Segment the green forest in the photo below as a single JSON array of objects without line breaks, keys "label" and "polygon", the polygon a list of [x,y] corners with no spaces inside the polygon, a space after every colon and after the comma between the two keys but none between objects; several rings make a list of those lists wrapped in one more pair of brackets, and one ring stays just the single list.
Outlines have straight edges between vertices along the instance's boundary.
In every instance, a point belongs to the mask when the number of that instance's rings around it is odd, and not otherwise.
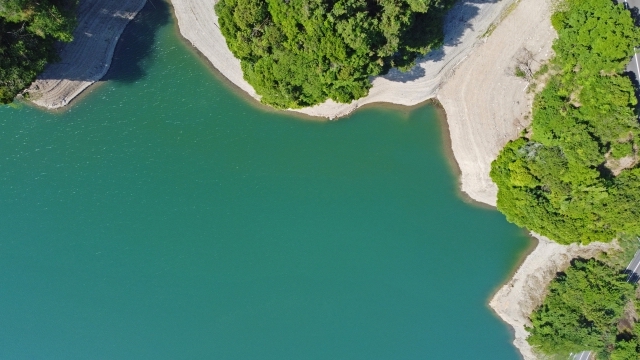
[{"label": "green forest", "polygon": [[[588,350],[596,353],[598,359],[627,360],[640,358],[640,324],[636,323],[638,305],[635,286],[627,282],[628,275],[621,273],[637,249],[640,232],[640,169],[637,165],[640,128],[636,111],[637,102],[634,86],[624,70],[640,41],[640,32],[635,26],[628,10],[608,0],[565,0],[557,4],[551,22],[559,36],[552,46],[556,56],[535,75],[546,84],[535,96],[532,111],[532,125],[517,139],[508,143],[492,165],[491,176],[498,186],[498,209],[504,213],[509,221],[555,240],[562,244],[617,240],[622,249],[618,255],[602,255],[599,260],[574,259],[570,267],[551,283],[543,303],[531,314],[528,341],[536,351],[553,358],[566,359],[570,354]],[[620,159],[629,159],[624,166]]]},{"label": "green forest", "polygon": [[277,108],[298,108],[321,103],[328,99],[344,104],[367,95],[370,85],[370,77],[386,73],[392,67],[407,69],[411,67],[417,57],[443,44],[443,16],[453,0],[266,0],[221,0],[215,7],[221,30],[231,51],[241,62],[244,77],[262,97],[262,102]]},{"label": "green forest", "polygon": [[640,41],[640,32],[634,25],[629,11],[609,0],[565,0],[552,17],[552,23],[559,36],[553,45],[555,56],[548,67],[546,87],[535,96],[532,112],[532,126],[522,137],[507,144],[492,165],[491,177],[498,186],[497,208],[504,213],[509,221],[555,240],[563,244],[578,242],[585,244],[595,241],[609,242],[620,235],[640,235],[640,168],[615,169],[611,164],[624,157],[636,158],[638,149],[640,129],[635,111],[637,103],[632,82],[623,72]]},{"label": "green forest", "polygon": [[0,103],[11,103],[16,95],[28,86],[44,68],[46,64],[57,59],[55,45],[56,41],[68,42],[72,40],[72,33],[76,23],[75,14],[77,0],[1,0],[0,5]]},{"label": "green forest", "polygon": [[640,325],[630,316],[637,308],[637,300],[635,300],[635,286],[626,281],[627,275],[623,274],[604,263],[594,259],[588,260],[576,259],[566,271],[562,273],[550,284],[547,295],[542,305],[531,314],[532,327],[528,328],[530,335],[527,340],[535,349],[546,355],[555,355],[566,360],[570,353],[576,353],[587,350],[597,353],[597,359],[626,360],[638,359],[640,355]]}]

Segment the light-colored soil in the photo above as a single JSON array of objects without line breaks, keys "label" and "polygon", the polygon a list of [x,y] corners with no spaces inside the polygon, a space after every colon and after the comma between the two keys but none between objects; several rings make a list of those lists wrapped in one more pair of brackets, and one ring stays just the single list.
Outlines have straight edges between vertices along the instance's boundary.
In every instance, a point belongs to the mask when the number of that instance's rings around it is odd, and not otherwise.
[{"label": "light-colored soil", "polygon": [[[368,96],[348,104],[338,104],[332,101],[313,107],[295,110],[308,115],[329,118],[335,118],[346,115],[362,105],[377,102],[387,102],[404,105],[414,105],[434,97],[443,80],[449,75],[452,69],[469,55],[475,45],[482,42],[482,36],[488,27],[499,17],[502,12],[513,0],[494,1],[470,0],[462,0],[448,13],[445,28],[445,46],[419,61],[417,66],[405,74],[393,69],[387,76],[376,77],[372,80],[373,86]],[[209,60],[218,71],[241,89],[258,99],[254,90],[243,78],[240,62],[234,57],[228,48],[218,26],[218,19],[213,9],[216,0],[171,0],[179,25],[181,34]]]},{"label": "light-colored soil", "polygon": [[51,109],[63,107],[93,83],[101,79],[108,71],[118,39],[131,19],[144,7],[146,0],[80,0],[78,12],[78,26],[74,33],[74,40],[70,43],[63,45],[60,55],[61,61],[47,66],[45,70],[31,86],[28,90],[31,99],[36,105]]},{"label": "light-colored soil", "polygon": [[610,169],[614,176],[618,176],[623,170],[633,168],[638,162],[638,158],[637,154],[626,156],[620,159],[615,159],[612,157],[608,157],[605,166]]},{"label": "light-colored soil", "polygon": [[515,70],[524,49],[528,50],[534,59],[531,63],[534,72],[552,55],[551,44],[556,35],[550,23],[550,0],[522,0],[494,30],[485,43],[475,49],[472,56],[455,69],[455,74],[449,78],[437,94],[438,99],[446,111],[453,152],[461,171],[461,186],[463,191],[476,200],[495,206],[497,192],[497,188],[489,177],[490,165],[507,142],[517,137],[522,130],[530,123],[529,115],[533,95],[527,94],[528,82],[522,78],[515,76]]},{"label": "light-colored soil", "polygon": [[513,277],[502,287],[498,291],[490,301],[490,305],[500,317],[512,326],[515,331],[515,337],[514,344],[526,360],[534,360],[538,358],[532,348],[525,340],[528,335],[524,326],[531,326],[528,315],[541,304],[546,294],[546,288],[555,277],[558,272],[563,271],[570,265],[570,261],[576,257],[591,258],[617,247],[616,243],[605,244],[596,242],[585,246],[574,244],[568,246],[560,245],[540,235],[531,234],[538,239],[538,246],[529,254]]},{"label": "light-colored soil", "polygon": [[218,71],[234,84],[254,98],[259,99],[253,88],[243,78],[243,74],[240,65],[240,61],[236,59],[227,46],[224,38],[218,26],[218,18],[214,10],[215,0],[172,0],[171,2],[177,19],[181,35],[186,39],[205,56]]}]

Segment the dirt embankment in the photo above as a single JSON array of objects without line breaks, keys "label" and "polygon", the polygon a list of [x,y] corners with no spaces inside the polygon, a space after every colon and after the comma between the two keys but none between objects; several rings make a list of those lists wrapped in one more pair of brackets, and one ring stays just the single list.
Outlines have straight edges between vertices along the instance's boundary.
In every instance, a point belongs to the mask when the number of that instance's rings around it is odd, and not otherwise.
[{"label": "dirt embankment", "polygon": [[145,5],[146,0],[82,0],[79,5],[78,14],[78,25],[74,33],[74,40],[70,43],[63,45],[60,54],[60,62],[48,65],[45,70],[31,86],[27,91],[32,102],[39,106],[51,109],[59,108],[67,105],[74,98],[92,84],[100,80],[108,71],[118,39],[127,25]]},{"label": "dirt embankment", "polygon": [[446,112],[454,155],[461,169],[461,184],[462,190],[478,201],[495,206],[497,188],[489,177],[490,165],[507,142],[517,137],[522,130],[530,123],[529,115],[533,96],[527,92],[529,83],[523,78],[515,75],[516,67],[525,60],[533,73],[552,56],[551,44],[556,34],[550,23],[551,10],[549,0],[522,0],[510,7],[504,18],[482,45],[477,47],[471,57],[455,68],[455,74],[448,79],[436,95]]}]

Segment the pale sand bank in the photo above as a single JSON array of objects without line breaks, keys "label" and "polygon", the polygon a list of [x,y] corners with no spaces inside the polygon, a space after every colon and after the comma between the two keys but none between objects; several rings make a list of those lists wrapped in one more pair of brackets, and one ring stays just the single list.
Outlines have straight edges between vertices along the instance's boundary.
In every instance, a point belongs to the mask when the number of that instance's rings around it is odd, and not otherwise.
[{"label": "pale sand bank", "polygon": [[446,111],[453,153],[461,170],[461,189],[475,200],[495,206],[498,187],[489,178],[490,165],[507,142],[517,137],[522,130],[530,124],[529,114],[533,98],[532,94],[527,94],[528,82],[514,75],[517,62],[525,48],[529,50],[533,58],[532,65],[534,71],[552,55],[551,45],[556,34],[550,23],[550,7],[549,0],[522,0],[500,24],[487,39],[485,43],[475,49],[472,56],[457,67],[454,74],[445,83],[436,96]]},{"label": "pale sand bank", "polygon": [[243,78],[243,74],[240,65],[240,61],[231,53],[221,32],[218,25],[218,18],[214,10],[215,0],[171,0],[172,5],[177,19],[181,35],[186,39],[205,56],[218,71],[234,84],[254,98],[259,99],[253,88]]},{"label": "pale sand bank", "polygon": [[[338,104],[332,101],[313,107],[295,110],[308,115],[330,118],[342,117],[363,105],[376,102],[386,102],[404,105],[414,105],[434,97],[437,90],[448,73],[470,53],[475,44],[482,41],[481,36],[491,24],[497,19],[504,8],[513,0],[492,2],[477,0],[462,0],[448,13],[445,28],[445,46],[419,61],[417,66],[405,74],[393,69],[388,75],[373,78],[373,86],[368,96],[348,104]],[[243,78],[240,62],[232,54],[228,48],[218,26],[218,19],[213,9],[216,0],[171,0],[178,22],[181,34],[189,41],[230,81],[253,97],[258,98],[254,90]]]},{"label": "pale sand bank", "polygon": [[606,244],[597,242],[585,246],[574,244],[567,246],[558,244],[545,237],[532,233],[538,240],[538,245],[526,258],[516,273],[505,285],[501,287],[491,300],[490,305],[502,319],[513,327],[515,332],[514,344],[518,349],[525,360],[534,360],[538,358],[532,348],[525,340],[528,334],[524,326],[531,326],[528,315],[541,304],[546,294],[546,287],[555,277],[557,272],[563,271],[569,266],[572,259],[577,257],[588,258],[594,257],[603,251],[607,251],[616,247],[615,243]]},{"label": "pale sand bank", "polygon": [[81,0],[78,9],[78,26],[74,32],[74,40],[70,43],[64,44],[60,53],[61,61],[47,66],[45,70],[31,86],[28,90],[32,102],[46,108],[53,109],[65,106],[74,98],[93,83],[101,79],[108,71],[118,39],[127,25],[145,5],[146,0]]}]

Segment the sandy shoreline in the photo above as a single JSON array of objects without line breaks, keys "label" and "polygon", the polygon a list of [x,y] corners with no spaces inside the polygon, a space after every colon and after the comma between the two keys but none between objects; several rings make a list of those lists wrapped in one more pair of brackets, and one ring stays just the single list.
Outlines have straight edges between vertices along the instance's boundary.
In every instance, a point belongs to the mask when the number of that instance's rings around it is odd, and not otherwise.
[{"label": "sandy shoreline", "polygon": [[556,35],[550,23],[550,5],[548,0],[522,0],[489,36],[486,41],[475,49],[472,56],[455,69],[455,73],[445,83],[437,94],[438,99],[446,111],[453,152],[461,170],[461,189],[475,200],[496,206],[497,188],[489,177],[491,163],[509,140],[516,138],[529,123],[528,115],[530,111],[533,95],[527,93],[528,85],[527,81],[514,75],[518,57],[525,48],[532,53],[534,71],[552,55],[551,44]]},{"label": "sandy shoreline", "polygon": [[[475,45],[483,41],[482,36],[490,25],[499,17],[502,12],[513,0],[490,2],[471,0],[462,0],[448,13],[445,28],[445,46],[420,60],[417,66],[405,74],[393,69],[388,75],[373,78],[373,85],[368,96],[348,104],[340,104],[330,101],[313,107],[301,109],[295,111],[309,115],[334,119],[345,115],[366,104],[378,102],[385,102],[403,105],[415,105],[435,97],[437,90],[453,69],[470,54]],[[253,89],[243,78],[239,60],[234,57],[228,48],[218,26],[218,20],[213,8],[216,0],[171,0],[173,6],[181,34],[195,47],[229,80],[254,98],[259,98]]]},{"label": "sandy shoreline", "polygon": [[88,87],[102,78],[108,71],[116,45],[126,26],[145,5],[146,0],[82,0],[79,5],[78,12],[78,25],[74,33],[74,39],[71,43],[63,45],[60,54],[60,62],[48,65],[45,70],[30,87],[27,91],[30,96],[30,100],[36,105],[50,109],[60,108],[66,105]]},{"label": "sandy shoreline", "polygon": [[538,241],[538,245],[525,259],[512,278],[498,290],[491,300],[489,304],[499,316],[513,328],[515,332],[514,344],[525,360],[534,360],[538,358],[531,347],[525,340],[528,335],[524,327],[530,325],[528,315],[543,302],[546,293],[546,287],[555,277],[557,272],[564,270],[569,266],[571,260],[576,257],[589,258],[594,257],[602,252],[616,247],[615,243],[606,244],[597,242],[585,246],[574,244],[567,246],[558,244],[545,237],[531,233]]}]

